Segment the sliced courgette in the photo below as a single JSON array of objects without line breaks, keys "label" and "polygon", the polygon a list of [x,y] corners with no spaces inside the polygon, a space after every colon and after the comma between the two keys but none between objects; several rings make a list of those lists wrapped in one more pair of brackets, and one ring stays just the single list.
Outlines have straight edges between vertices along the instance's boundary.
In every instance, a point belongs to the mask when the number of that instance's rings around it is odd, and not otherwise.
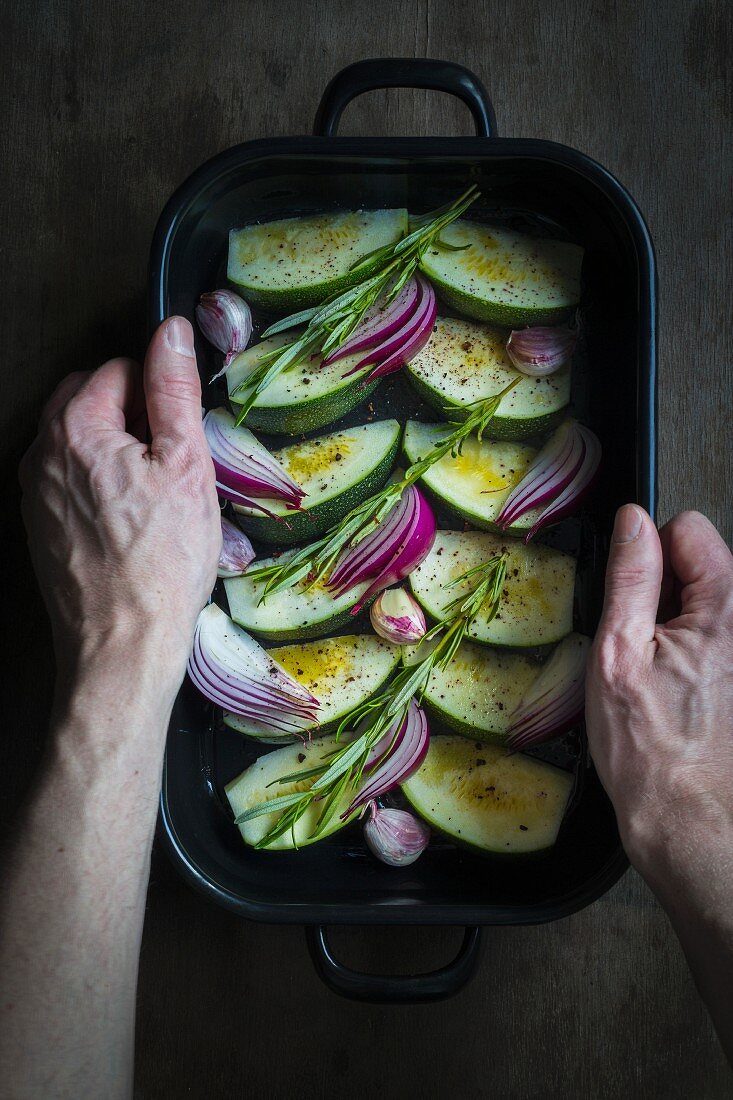
[{"label": "sliced courgette", "polygon": [[383,486],[391,472],[399,445],[401,426],[396,420],[385,420],[345,429],[314,439],[289,445],[273,454],[276,459],[307,494],[299,511],[288,510],[283,502],[273,499],[262,502],[279,519],[263,516],[253,509],[235,505],[240,526],[249,534],[263,541],[286,545],[312,540],[340,521],[354,506]]},{"label": "sliced courgette", "polygon": [[227,275],[230,281],[241,288],[247,301],[267,309],[283,311],[315,305],[369,276],[375,267],[368,262],[355,273],[352,269],[356,261],[374,251],[401,239],[407,231],[407,210],[394,209],[328,213],[251,225],[230,231]]},{"label": "sliced courgette", "polygon": [[502,740],[508,731],[510,716],[531,684],[538,678],[542,666],[522,655],[464,642],[450,663],[444,668],[433,669],[424,695],[424,701],[429,711],[451,728],[469,737]]},{"label": "sliced courgette", "polygon": [[[394,671],[400,659],[400,649],[374,635],[346,635],[340,637],[291,645],[269,650],[271,657],[319,700],[318,723],[311,727],[314,734],[328,733],[344,715],[376,694]],[[226,724],[241,733],[272,743],[288,743],[296,739],[292,736],[274,734],[261,724],[227,712],[223,717]]]},{"label": "sliced courgette", "polygon": [[508,554],[506,578],[499,611],[490,622],[480,611],[468,628],[468,636],[482,644],[523,648],[543,646],[559,641],[571,631],[576,561],[571,555],[539,544],[525,545],[487,533],[439,531],[429,555],[410,575],[409,583],[416,598],[431,617],[437,620],[444,617],[447,605],[458,597],[466,595],[475,589],[476,579],[471,577],[450,588],[444,587],[469,569],[504,551]]},{"label": "sliced courgette", "polygon": [[504,396],[486,434],[495,439],[519,439],[546,431],[558,422],[570,400],[570,364],[551,375],[538,378],[520,375],[506,355],[506,335],[491,327],[460,319],[443,317],[438,319],[429,342],[405,368],[407,378],[419,394],[444,417],[451,420],[465,420],[470,404],[496,395],[513,380],[519,379],[516,387]]},{"label": "sliced courgette", "polygon": [[[312,357],[281,372],[258,397],[246,417],[247,426],[267,433],[294,435],[314,431],[344,416],[374,392],[380,381],[366,382],[367,374],[373,369],[370,365],[348,378],[343,376],[358,362],[357,356],[349,356],[329,365],[321,366],[321,356]],[[292,333],[276,335],[250,347],[233,360],[226,375],[231,404],[235,414],[242,403],[236,390],[258,367],[261,355],[292,340]]]},{"label": "sliced courgette", "polygon": [[[496,441],[485,438],[481,442],[474,435],[464,440],[460,452],[454,455],[449,452],[427,470],[421,480],[440,506],[484,530],[497,531],[495,520],[511,490],[521,479],[537,453],[534,448],[519,443]],[[446,426],[407,421],[403,444],[407,461],[414,463],[424,459],[450,431]],[[506,533],[522,536],[531,527],[541,511],[537,509],[522,516]]]},{"label": "sliced courgette", "polygon": [[510,755],[497,746],[472,742],[461,737],[433,736],[424,763],[402,788],[410,803],[431,826],[460,842],[482,851],[508,855],[534,852],[549,848],[555,843],[574,783],[571,774],[539,760],[518,753]]},{"label": "sliced courgette", "polygon": [[[351,611],[367,590],[371,582],[367,581],[341,596],[335,596],[321,584],[310,585],[302,583],[269,595],[261,602],[264,583],[254,579],[246,572],[243,576],[225,579],[224,584],[232,619],[264,641],[275,643],[294,642],[323,637],[352,621]],[[277,558],[261,559],[253,564],[252,569],[287,562],[288,552]]]},{"label": "sliced courgette", "polygon": [[[280,777],[300,771],[306,772],[324,761],[330,753],[343,745],[332,736],[309,742],[289,745],[262,756],[226,786],[225,791],[235,817],[264,802],[293,793],[308,790],[315,780],[315,776],[281,785],[277,782]],[[308,845],[333,833],[346,824],[340,816],[348,807],[354,792],[347,788],[322,833],[316,839],[311,836],[324,806],[316,802],[309,807],[294,826],[295,840],[290,830],[268,845],[267,850],[290,850]],[[277,822],[281,813],[276,812],[253,818],[238,827],[246,845],[255,846]]]},{"label": "sliced courgette", "polygon": [[441,239],[461,250],[433,248],[423,258],[421,266],[446,302],[468,316],[512,327],[550,323],[563,319],[580,301],[580,277],[583,249],[577,245],[545,239],[537,239],[505,230],[458,219],[441,233]]}]

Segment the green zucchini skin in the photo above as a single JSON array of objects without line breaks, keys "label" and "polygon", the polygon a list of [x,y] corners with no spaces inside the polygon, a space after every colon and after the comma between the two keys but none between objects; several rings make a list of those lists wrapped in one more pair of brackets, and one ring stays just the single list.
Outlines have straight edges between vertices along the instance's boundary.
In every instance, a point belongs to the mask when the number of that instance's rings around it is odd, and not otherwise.
[{"label": "green zucchini skin", "polygon": [[408,229],[407,211],[403,208],[386,210],[340,212],[279,220],[232,230],[229,237],[228,278],[250,304],[264,309],[286,313],[316,305],[346,290],[375,272],[380,261],[367,262],[356,271],[352,270],[356,260],[386,245],[397,243]]},{"label": "green zucchini skin", "polygon": [[419,396],[445,419],[462,421],[466,419],[474,402],[495,396],[514,380],[516,387],[504,396],[485,434],[498,441],[518,441],[549,431],[561,421],[570,399],[570,366],[564,366],[554,374],[543,378],[533,378],[520,374],[510,361],[506,352],[507,334],[493,327],[460,318],[438,317],[430,340],[405,368],[406,377]]},{"label": "green zucchini skin", "polygon": [[[287,511],[275,502],[267,502],[268,506],[282,514],[275,518],[256,514],[253,510],[234,506],[239,526],[251,536],[264,542],[284,546],[306,543],[317,538],[343,519],[352,508],[384,485],[392,472],[400,445],[401,427],[397,421],[371,423],[351,430],[352,435],[357,431],[374,440],[376,449],[372,457],[378,460],[366,474],[362,474],[357,481],[346,484],[343,489],[308,508],[308,495],[304,498],[302,510]],[[349,437],[349,429],[334,433],[321,440],[292,445],[273,454],[297,482],[297,466],[293,468],[290,457],[318,442],[328,447],[329,440]],[[348,455],[332,467],[330,472],[348,474]],[[380,429],[386,424],[390,424],[389,439],[387,432]],[[302,486],[310,491],[310,481]],[[377,442],[377,436],[384,437]]]},{"label": "green zucchini skin", "polygon": [[574,775],[521,753],[508,755],[503,749],[484,740],[478,744],[463,737],[438,735],[432,738],[428,754],[420,768],[402,786],[402,791],[417,813],[435,829],[456,842],[484,854],[523,859],[550,849],[555,843],[574,785]]},{"label": "green zucchini skin", "polygon": [[584,249],[572,244],[530,237],[503,229],[460,219],[446,228],[442,235],[444,242],[460,247],[460,251],[432,249],[423,257],[421,268],[433,283],[444,302],[466,316],[501,326],[516,327],[557,323],[567,319],[580,300],[580,272]]}]

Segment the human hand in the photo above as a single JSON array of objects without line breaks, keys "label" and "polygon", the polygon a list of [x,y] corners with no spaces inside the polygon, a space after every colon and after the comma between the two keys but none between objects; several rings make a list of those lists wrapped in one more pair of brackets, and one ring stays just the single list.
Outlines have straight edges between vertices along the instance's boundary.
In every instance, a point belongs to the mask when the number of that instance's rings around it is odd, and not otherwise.
[{"label": "human hand", "polygon": [[148,349],[144,371],[132,359],[112,359],[93,373],[74,373],[62,381],[43,411],[38,437],[22,461],[23,512],[33,562],[51,619],[62,679],[73,680],[80,667],[88,667],[103,647],[131,671],[136,653],[153,665],[161,692],[172,696],[182,678],[195,621],[214,584],[221,537],[215,477],[201,422],[201,392],[189,322],[173,317],[158,328]]},{"label": "human hand", "polygon": [[635,505],[626,505],[617,515],[608,567],[604,610],[589,661],[586,708],[589,743],[596,767],[615,808],[624,845],[631,860],[665,901],[671,902],[679,887],[687,894],[706,890],[706,904],[715,905],[715,890],[733,883],[733,602],[733,557],[713,525],[700,513],[682,512],[657,532],[648,515]]}]

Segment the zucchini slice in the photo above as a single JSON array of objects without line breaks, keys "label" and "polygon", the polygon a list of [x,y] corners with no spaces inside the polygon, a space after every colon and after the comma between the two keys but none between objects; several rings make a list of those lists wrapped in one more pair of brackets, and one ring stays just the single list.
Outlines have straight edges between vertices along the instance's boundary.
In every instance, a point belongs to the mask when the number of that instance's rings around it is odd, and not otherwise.
[{"label": "zucchini slice", "polygon": [[[389,643],[374,635],[348,635],[334,638],[291,645],[270,650],[270,656],[319,700],[318,723],[311,728],[315,734],[325,734],[335,726],[346,713],[365,702],[379,691],[395,670],[400,660],[400,648]],[[289,735],[272,734],[264,725],[230,713],[225,713],[224,722],[233,729],[254,738],[272,743],[289,743],[297,739]]]},{"label": "zucchini slice", "polygon": [[285,545],[312,540],[340,521],[354,506],[382,487],[391,473],[399,445],[401,426],[396,420],[385,420],[345,429],[312,440],[291,444],[273,454],[288,473],[307,493],[300,511],[288,510],[283,501],[274,499],[262,502],[273,514],[284,519],[272,519],[249,507],[235,506],[240,526],[249,534],[264,541]]},{"label": "zucchini slice", "polygon": [[314,305],[368,277],[379,262],[364,265],[356,273],[352,269],[356,261],[376,250],[399,241],[407,233],[408,223],[407,209],[400,208],[329,213],[286,219],[248,226],[230,231],[227,275],[230,281],[242,289],[248,302],[266,309],[285,311]]},{"label": "zucchini slice", "polygon": [[[341,596],[335,596],[320,584],[309,587],[304,583],[271,594],[260,604],[264,582],[256,582],[246,572],[243,576],[224,579],[224,584],[232,619],[265,642],[277,643],[295,642],[324,637],[352,620],[351,611],[367,590],[372,581],[367,581]],[[289,556],[286,552],[278,558],[258,559],[251,568],[286,562]]]},{"label": "zucchini slice", "polygon": [[434,736],[421,768],[401,787],[407,798],[417,811],[431,826],[458,841],[482,851],[508,855],[528,853],[550,848],[555,842],[574,784],[573,775],[537,759],[518,753],[509,755],[497,746],[473,743],[461,737]]},{"label": "zucchini slice", "polygon": [[508,652],[464,642],[452,660],[445,668],[432,671],[424,696],[424,701],[430,711],[452,729],[470,738],[502,740],[508,732],[509,718],[529,687],[539,676],[542,666],[521,654]]},{"label": "zucchini slice", "polygon": [[580,274],[584,250],[577,245],[532,237],[459,219],[447,227],[441,235],[444,242],[460,247],[460,251],[435,248],[426,254],[421,264],[422,269],[435,285],[444,301],[468,316],[512,327],[550,323],[564,319],[580,300]]},{"label": "zucchini slice", "polygon": [[426,612],[434,619],[443,618],[446,606],[457,597],[470,594],[476,582],[468,579],[447,590],[444,586],[472,567],[477,566],[504,550],[508,555],[506,579],[499,612],[490,622],[480,612],[469,626],[468,637],[482,644],[523,648],[544,646],[558,641],[571,632],[576,562],[572,555],[538,544],[525,545],[489,533],[438,531],[431,552],[410,575],[409,582],[413,593]]},{"label": "zucchini slice", "polygon": [[490,327],[461,319],[443,317],[437,319],[433,333],[427,344],[405,368],[407,378],[419,394],[442,415],[452,420],[466,418],[470,403],[496,395],[514,379],[521,378],[516,387],[503,397],[497,413],[491,421],[490,434],[494,439],[519,439],[546,431],[559,421],[570,399],[570,364],[551,375],[538,378],[520,375],[505,353],[506,335]]},{"label": "zucchini slice", "polygon": [[[259,396],[245,418],[247,426],[267,433],[295,435],[314,431],[339,419],[363,402],[378,386],[379,380],[367,383],[366,377],[373,368],[369,366],[348,378],[343,376],[357,363],[357,356],[349,356],[326,366],[321,366],[320,356],[314,356],[281,372]],[[248,348],[232,361],[226,375],[230,400],[235,415],[241,403],[234,392],[257,367],[259,356],[274,348],[282,346],[292,340],[292,333],[278,334]]]},{"label": "zucchini slice", "polygon": [[[276,782],[281,776],[311,769],[324,761],[328,754],[344,745],[332,736],[309,742],[289,745],[262,756],[224,788],[235,817],[259,804],[277,797],[309,789],[315,777],[280,785]],[[312,804],[295,825],[295,844],[290,830],[269,845],[267,850],[290,850],[316,842],[310,836],[322,811],[322,805]],[[238,826],[246,845],[255,846],[278,820],[278,812],[257,817]],[[354,791],[347,789],[335,809],[319,840],[343,827],[347,822],[341,821],[340,816],[348,807]]]},{"label": "zucchini slice", "polygon": [[[510,492],[523,476],[536,455],[536,449],[520,443],[495,441],[471,436],[464,440],[460,454],[453,455],[449,452],[427,470],[420,480],[442,507],[483,530],[498,531],[494,522]],[[403,446],[408,463],[420,462],[451,430],[445,426],[408,421],[405,428]],[[505,533],[522,536],[531,528],[542,509],[535,509],[519,518]]]}]

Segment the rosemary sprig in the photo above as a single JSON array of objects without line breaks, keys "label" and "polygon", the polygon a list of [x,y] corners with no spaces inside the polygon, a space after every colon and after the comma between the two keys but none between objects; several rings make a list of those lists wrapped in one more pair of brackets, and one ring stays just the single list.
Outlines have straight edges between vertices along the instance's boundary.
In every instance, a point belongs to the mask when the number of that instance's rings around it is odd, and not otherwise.
[{"label": "rosemary sprig", "polygon": [[447,453],[459,454],[464,440],[475,431],[480,441],[504,396],[520,381],[517,377],[496,395],[469,405],[467,418],[459,423],[420,460],[410,465],[401,479],[388,484],[353,509],[322,538],[298,550],[284,562],[252,569],[247,573],[252,579],[265,581],[260,603],[270,594],[295,585],[307,579],[312,585],[326,578],[343,550],[357,543],[374,529],[396,504],[405,488],[415,483],[427,470]]},{"label": "rosemary sprig", "polygon": [[297,338],[260,356],[257,368],[235,390],[233,396],[244,395],[236,423],[242,422],[257,398],[283,370],[316,353],[324,356],[345,342],[380,295],[387,289],[387,302],[393,300],[421,263],[426,251],[440,241],[441,232],[465,211],[480,195],[478,188],[474,184],[452,203],[411,222],[415,228],[395,244],[385,246],[361,258],[351,269],[355,273],[368,264],[372,268],[376,263],[378,270],[374,274],[322,305],[300,312],[273,324],[263,334],[263,338],[306,324],[305,329]]},{"label": "rosemary sprig", "polygon": [[455,655],[480,610],[489,621],[494,618],[499,608],[505,579],[507,555],[503,553],[466,571],[444,587],[448,589],[468,580],[478,578],[476,586],[466,595],[457,597],[445,607],[446,616],[427,632],[421,643],[429,645],[429,652],[414,665],[404,667],[381,694],[349,712],[339,724],[337,736],[341,736],[347,728],[362,728],[356,739],[338,749],[322,764],[307,771],[283,776],[277,782],[281,785],[316,776],[311,788],[304,792],[280,796],[254,806],[237,817],[235,823],[240,824],[266,814],[283,811],[273,826],[257,844],[256,848],[264,848],[290,830],[295,844],[295,825],[312,804],[318,801],[321,811],[311,835],[316,837],[323,831],[337,809],[342,796],[347,789],[356,789],[361,783],[364,768],[372,748],[393,727],[396,734],[405,718],[410,702],[421,700],[433,669],[445,667]]}]

